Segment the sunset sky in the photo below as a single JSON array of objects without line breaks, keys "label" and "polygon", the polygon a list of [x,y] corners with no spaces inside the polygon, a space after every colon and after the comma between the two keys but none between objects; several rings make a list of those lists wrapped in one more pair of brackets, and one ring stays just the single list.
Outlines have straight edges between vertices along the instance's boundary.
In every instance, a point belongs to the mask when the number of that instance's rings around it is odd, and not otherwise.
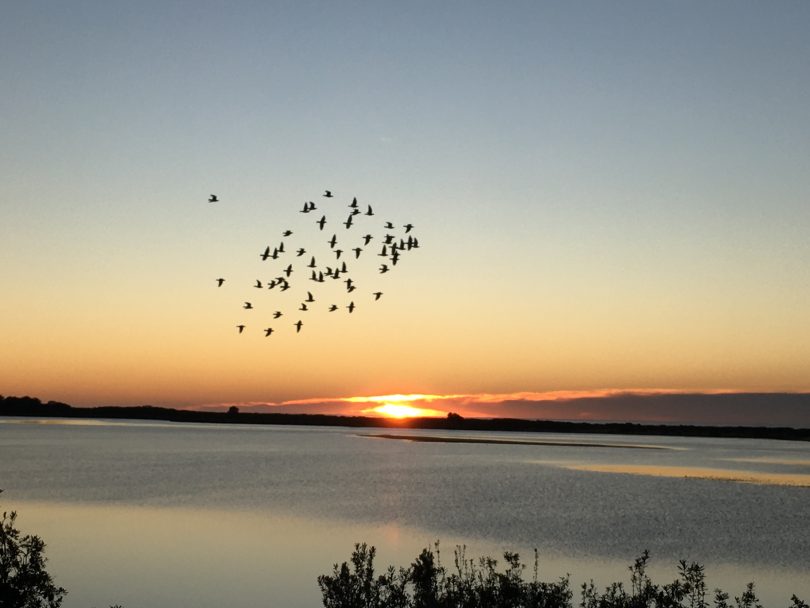
[{"label": "sunset sky", "polygon": [[[618,393],[807,392],[810,380],[810,2],[108,2],[16,2],[5,5],[0,26],[0,267],[0,392],[84,405],[151,404],[192,408],[234,404],[332,403],[337,412],[356,412],[350,398],[395,395],[435,395],[418,406],[475,415],[530,415],[513,404],[563,394],[604,397]],[[295,333],[296,311],[271,321],[277,292],[256,293],[251,284],[277,275],[258,255],[290,228],[307,248],[324,247],[353,197],[375,208],[375,220],[412,225],[421,245],[382,277],[378,257],[357,270],[356,311],[303,311],[305,326]],[[335,208],[323,233],[299,210],[307,200]],[[494,395],[484,410],[470,405]]]}]

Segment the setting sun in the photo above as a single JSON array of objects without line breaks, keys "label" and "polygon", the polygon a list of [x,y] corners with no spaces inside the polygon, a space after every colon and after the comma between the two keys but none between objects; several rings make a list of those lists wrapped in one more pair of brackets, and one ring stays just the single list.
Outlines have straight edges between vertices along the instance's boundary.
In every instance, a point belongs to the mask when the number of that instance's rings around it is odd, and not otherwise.
[{"label": "setting sun", "polygon": [[446,414],[436,410],[413,407],[408,405],[389,403],[388,403],[366,410],[366,413],[380,415],[392,418],[429,417],[440,417]]}]

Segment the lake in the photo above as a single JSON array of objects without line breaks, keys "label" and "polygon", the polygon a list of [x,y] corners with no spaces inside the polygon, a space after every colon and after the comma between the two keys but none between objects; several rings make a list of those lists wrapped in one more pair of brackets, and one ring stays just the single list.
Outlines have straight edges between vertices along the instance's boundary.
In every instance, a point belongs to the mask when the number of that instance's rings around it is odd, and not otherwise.
[{"label": "lake", "polygon": [[650,572],[657,583],[674,580],[679,558],[706,564],[708,586],[739,595],[751,579],[766,607],[787,606],[791,594],[810,600],[810,444],[764,440],[594,435],[432,431],[79,420],[0,418],[0,509],[18,511],[18,528],[44,538],[49,571],[68,592],[64,608],[122,606],[129,608],[276,606],[294,608],[321,606],[316,577],[349,558],[354,542],[366,542],[378,547],[377,569],[410,563],[422,549],[439,540],[443,564],[452,567],[454,546],[465,544],[468,558],[517,550],[531,568],[534,547],[540,551],[540,577],[550,580],[570,572],[577,604],[580,584],[592,578],[600,588],[615,580],[629,581],[628,565],[646,548],[652,553]]}]

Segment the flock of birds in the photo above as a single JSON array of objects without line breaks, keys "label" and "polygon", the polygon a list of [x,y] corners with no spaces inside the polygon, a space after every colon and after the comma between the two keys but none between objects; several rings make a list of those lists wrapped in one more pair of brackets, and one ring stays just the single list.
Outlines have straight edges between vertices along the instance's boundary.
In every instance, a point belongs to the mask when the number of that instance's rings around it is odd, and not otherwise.
[{"label": "flock of birds", "polygon": [[[258,259],[269,268],[263,278],[256,278],[251,287],[259,291],[242,302],[243,319],[234,327],[240,335],[258,325],[266,338],[285,327],[300,333],[308,312],[320,310],[333,313],[345,310],[349,315],[367,302],[380,301],[383,291],[361,289],[362,280],[358,280],[350,274],[356,265],[372,256],[382,258],[374,263],[376,274],[385,275],[395,269],[405,254],[421,247],[410,223],[397,227],[391,221],[380,222],[370,204],[360,204],[355,196],[347,206],[339,204],[330,190],[326,190],[322,196],[325,200],[320,207],[312,201],[305,201],[299,214],[312,214],[313,218],[308,230],[296,231],[289,229],[281,231],[278,244],[268,245],[258,251]],[[227,278],[214,279],[218,288],[229,287]],[[289,290],[300,297],[291,299],[280,295]],[[209,203],[221,202],[216,194],[208,198]],[[268,305],[267,293],[279,296]],[[343,222],[331,220],[342,211]],[[338,290],[325,288],[327,284],[338,285]],[[279,300],[288,300],[281,306]]]}]

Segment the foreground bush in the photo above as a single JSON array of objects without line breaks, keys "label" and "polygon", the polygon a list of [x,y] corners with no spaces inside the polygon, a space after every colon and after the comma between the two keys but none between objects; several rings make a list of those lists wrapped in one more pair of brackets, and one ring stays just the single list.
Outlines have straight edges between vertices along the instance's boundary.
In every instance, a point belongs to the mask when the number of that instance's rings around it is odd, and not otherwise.
[{"label": "foreground bush", "polygon": [[0,521],[0,608],[59,608],[66,593],[65,589],[56,586],[45,568],[46,559],[43,555],[45,544],[37,535],[22,535],[15,526],[16,512],[3,512]]},{"label": "foreground bush", "polygon": [[[525,567],[516,553],[504,552],[504,568],[499,570],[497,560],[487,557],[476,560],[466,558],[464,547],[457,547],[454,554],[454,568],[449,572],[441,563],[438,542],[434,551],[426,547],[408,568],[389,567],[382,575],[374,575],[375,547],[357,543],[349,562],[334,566],[332,574],[318,576],[324,608],[573,608],[573,594],[568,576],[553,582],[541,582],[538,577],[538,556],[535,550],[532,580],[524,580]],[[654,584],[645,572],[650,555],[645,551],[630,567],[631,578],[629,590],[621,582],[613,583],[600,592],[592,582],[582,585],[579,608],[710,608],[762,608],[750,582],[741,595],[730,602],[728,594],[716,588],[711,604],[707,603],[704,567],[696,563],[679,562],[678,576],[674,582],[662,585]],[[789,608],[810,608],[794,595]]]}]

